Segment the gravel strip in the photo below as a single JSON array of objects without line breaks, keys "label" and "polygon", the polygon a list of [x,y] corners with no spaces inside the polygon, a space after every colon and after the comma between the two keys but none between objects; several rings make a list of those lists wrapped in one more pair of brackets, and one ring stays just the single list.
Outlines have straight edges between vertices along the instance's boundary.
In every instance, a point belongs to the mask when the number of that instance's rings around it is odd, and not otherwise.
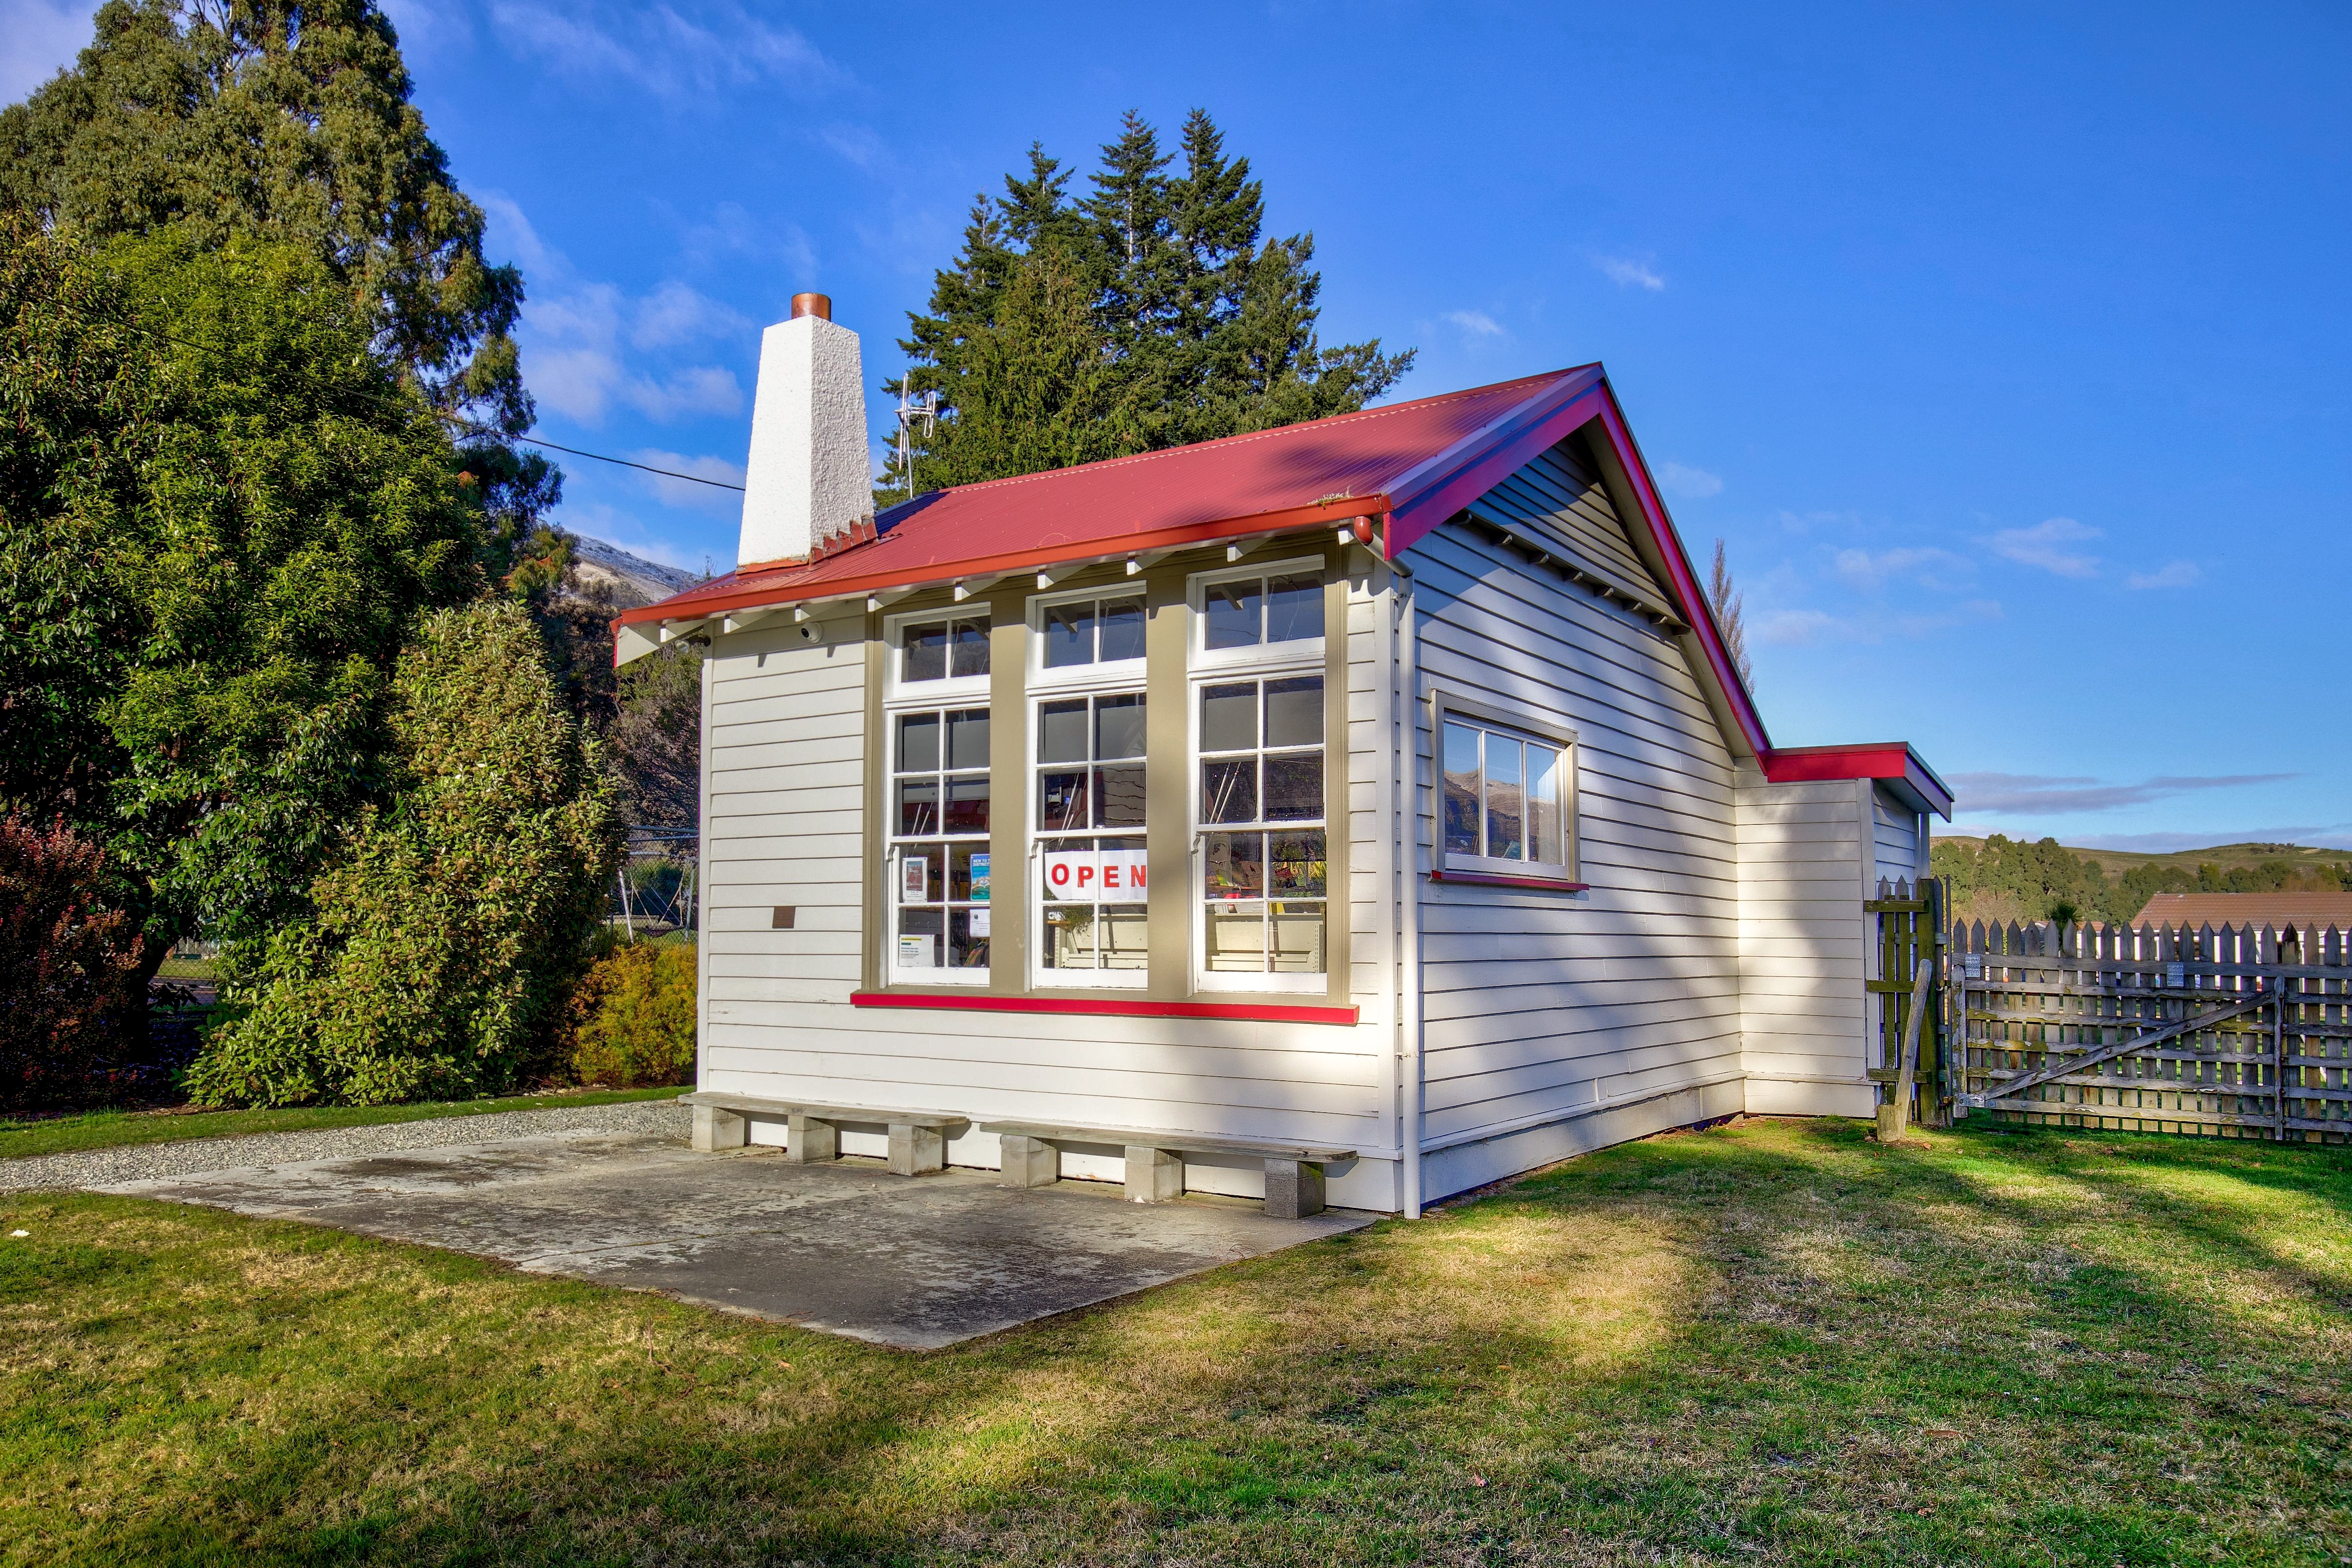
[{"label": "gravel strip", "polygon": [[611,1104],[476,1114],[368,1126],[313,1129],[63,1152],[0,1160],[0,1191],[42,1188],[90,1188],[128,1181],[182,1176],[223,1169],[468,1144],[562,1132],[650,1134],[685,1139],[690,1132],[690,1111],[671,1100],[646,1100]]}]

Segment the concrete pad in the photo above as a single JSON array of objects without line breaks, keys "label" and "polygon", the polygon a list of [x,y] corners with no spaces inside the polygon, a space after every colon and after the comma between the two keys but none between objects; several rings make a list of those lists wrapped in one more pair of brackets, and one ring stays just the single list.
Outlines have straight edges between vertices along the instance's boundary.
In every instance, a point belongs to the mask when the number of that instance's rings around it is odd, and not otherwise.
[{"label": "concrete pad", "polygon": [[1372,1223],[1372,1214],[1338,1210],[1299,1220],[1276,1219],[1232,1200],[1197,1199],[1142,1207],[1120,1202],[1118,1185],[1074,1182],[1028,1191],[1003,1188],[996,1173],[960,1170],[911,1178],[887,1174],[877,1161],[797,1165],[770,1149],[705,1154],[650,1135],[571,1133],[119,1183],[98,1190],[308,1222],[500,1259],[521,1268],[647,1291],[905,1349],[934,1349]]}]

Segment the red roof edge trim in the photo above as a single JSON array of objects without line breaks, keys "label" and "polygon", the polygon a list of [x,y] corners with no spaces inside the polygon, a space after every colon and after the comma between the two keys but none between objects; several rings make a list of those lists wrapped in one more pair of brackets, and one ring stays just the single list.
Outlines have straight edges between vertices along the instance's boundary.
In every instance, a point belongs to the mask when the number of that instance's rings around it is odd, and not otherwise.
[{"label": "red roof edge trim", "polygon": [[1771,752],[1763,762],[1766,777],[1773,783],[1818,782],[1867,778],[1889,782],[1913,801],[1916,809],[1932,811],[1950,820],[1954,803],[1953,793],[1906,742],[1789,748]]},{"label": "red roof edge trim", "polygon": [[1590,393],[1602,378],[1601,367],[1591,365],[1562,373],[1550,384],[1488,424],[1407,471],[1389,484],[1406,532],[1402,544],[1407,546],[1584,421],[1569,418],[1561,405]]},{"label": "red roof edge trim", "polygon": [[1591,421],[1601,411],[1601,389],[1591,385],[1581,392],[1537,414],[1533,418],[1500,434],[1497,442],[1447,476],[1431,475],[1432,484],[1400,507],[1401,549],[1424,536],[1572,432]]},{"label": "red roof edge trim", "polygon": [[1759,764],[1774,751],[1767,730],[1752,697],[1724,645],[1712,611],[1613,392],[1604,377],[1600,421],[1633,488],[1642,521],[1668,572],[1669,586]]},{"label": "red roof edge trim", "polygon": [[1123,554],[1214,542],[1241,536],[1349,521],[1360,517],[1376,517],[1391,510],[1390,498],[1383,492],[1135,533],[1114,540],[1090,540],[1076,547],[1051,546],[924,567],[916,574],[885,569],[861,576],[831,579],[816,584],[744,588],[692,597],[685,595],[623,613],[614,625],[705,619],[738,610],[789,605],[813,598],[840,598],[894,588],[946,584],[959,579],[1041,568],[1092,557],[1113,559]]}]

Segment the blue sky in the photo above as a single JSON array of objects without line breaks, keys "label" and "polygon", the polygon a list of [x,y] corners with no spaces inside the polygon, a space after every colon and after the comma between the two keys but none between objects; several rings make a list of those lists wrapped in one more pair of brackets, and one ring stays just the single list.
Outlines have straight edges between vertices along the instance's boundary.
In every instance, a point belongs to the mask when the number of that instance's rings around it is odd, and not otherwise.
[{"label": "blue sky", "polygon": [[[1907,737],[1961,792],[1960,826],[2150,848],[2255,837],[2352,846],[2344,656],[2352,480],[2352,11],[2327,3],[2211,7],[1258,5],[1124,13],[1103,7],[614,5],[593,0],[395,0],[420,107],[530,287],[524,363],[550,439],[725,478],[740,473],[759,327],[814,287],[864,336],[870,381],[898,368],[895,338],[955,246],[972,194],[995,187],[1034,139],[1084,167],[1129,106],[1171,130],[1193,105],[1209,108],[1267,184],[1272,228],[1317,234],[1329,342],[1372,335],[1422,351],[1401,397],[1603,359],[1696,556],[1722,536],[1746,595],[1759,703],[1782,744]],[[568,459],[566,523],[682,566],[732,564],[732,496]],[[0,96],[19,97],[89,37],[86,5],[0,0]]]}]

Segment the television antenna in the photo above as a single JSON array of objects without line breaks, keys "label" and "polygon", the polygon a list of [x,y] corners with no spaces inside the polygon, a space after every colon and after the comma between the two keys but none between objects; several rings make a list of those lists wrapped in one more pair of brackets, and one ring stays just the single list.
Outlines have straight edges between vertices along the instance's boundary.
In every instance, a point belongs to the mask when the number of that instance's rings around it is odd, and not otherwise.
[{"label": "television antenna", "polygon": [[908,390],[911,378],[911,369],[901,377],[900,403],[897,414],[898,427],[897,448],[908,501],[915,498],[915,481],[912,447],[914,425],[920,422],[926,438],[935,432],[938,416],[939,395],[936,390],[926,391],[919,397],[911,397]]}]

